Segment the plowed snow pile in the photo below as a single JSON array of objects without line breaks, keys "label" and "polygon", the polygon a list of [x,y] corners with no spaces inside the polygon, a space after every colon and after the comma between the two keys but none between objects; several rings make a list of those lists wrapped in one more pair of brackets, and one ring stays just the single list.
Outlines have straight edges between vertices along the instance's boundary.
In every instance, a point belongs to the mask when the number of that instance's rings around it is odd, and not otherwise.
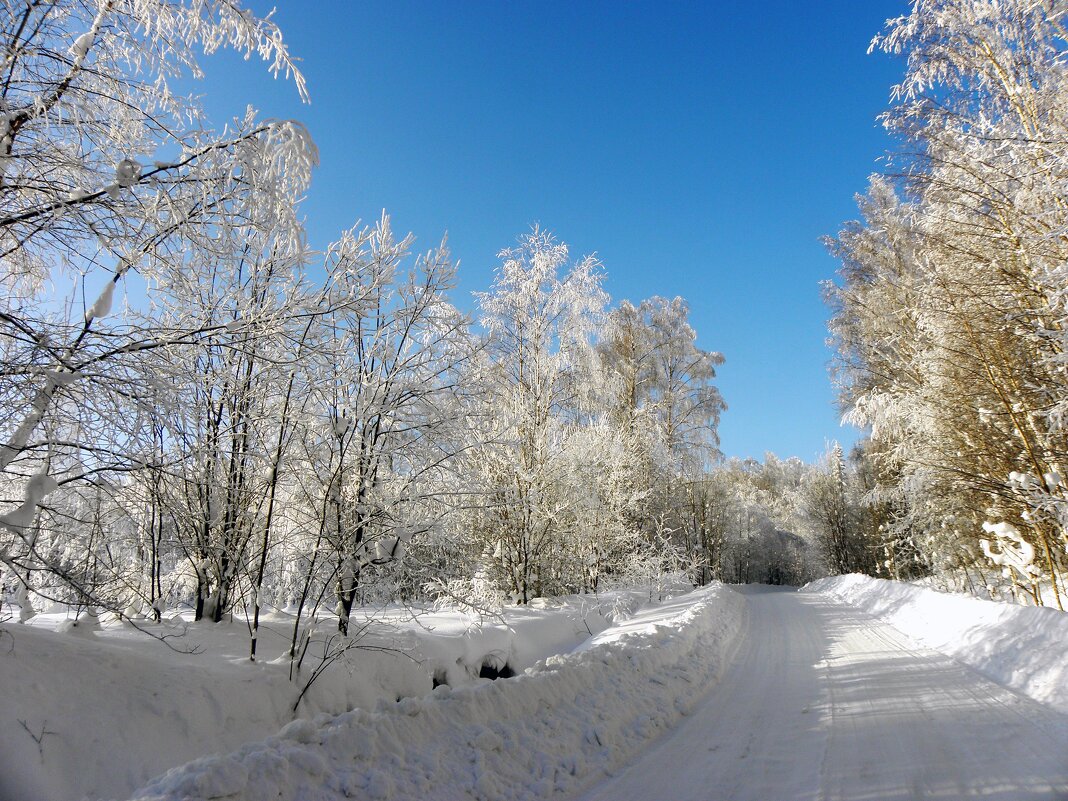
[{"label": "plowed snow pile", "polygon": [[744,622],[745,598],[720,584],[666,602],[602,633],[579,652],[548,658],[514,679],[481,682],[459,689],[440,687],[429,696],[379,704],[378,709],[293,722],[272,738],[247,745],[228,755],[203,759],[174,769],[145,787],[135,798],[147,801],[193,801],[200,799],[307,801],[350,798],[397,799],[539,799],[582,784],[625,763],[632,753],[689,711],[724,668]]},{"label": "plowed snow pile", "polygon": [[807,585],[804,590],[828,594],[889,623],[918,643],[951,656],[1000,684],[1068,713],[1068,614],[1054,609],[1026,607],[943,593],[913,585],[854,574],[822,579]]},{"label": "plowed snow pile", "polygon": [[437,681],[456,688],[477,682],[486,668],[517,673],[550,656],[565,653],[649,604],[649,588],[633,588],[558,599],[536,599],[524,607],[507,607],[493,616],[455,609],[419,609],[397,606],[361,608],[353,613],[361,634],[346,642],[331,636],[337,627],[334,619],[323,618],[299,670],[290,681],[288,651],[295,620],[290,612],[272,610],[261,617],[258,662],[248,660],[248,629],[243,620],[191,623],[187,611],[176,610],[157,624],[142,620],[139,625],[156,638],[114,621],[72,626],[72,612],[62,606],[37,614],[24,626],[9,619],[0,629],[0,801],[58,801],[126,797],[169,769],[207,755],[225,753],[273,735],[295,718],[374,708],[379,702],[428,695]]}]

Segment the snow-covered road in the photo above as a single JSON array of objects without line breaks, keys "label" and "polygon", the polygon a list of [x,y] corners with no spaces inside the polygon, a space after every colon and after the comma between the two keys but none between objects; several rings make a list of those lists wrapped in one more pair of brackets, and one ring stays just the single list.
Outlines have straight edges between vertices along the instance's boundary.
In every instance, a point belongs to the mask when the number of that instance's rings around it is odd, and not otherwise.
[{"label": "snow-covered road", "polygon": [[588,790],[581,801],[650,801],[654,799],[748,801],[934,799],[1068,799],[1068,717],[991,682],[947,656],[917,647],[892,627],[824,595],[756,586],[744,588],[750,604],[749,631],[731,668],[691,716],[645,751],[628,769]]}]

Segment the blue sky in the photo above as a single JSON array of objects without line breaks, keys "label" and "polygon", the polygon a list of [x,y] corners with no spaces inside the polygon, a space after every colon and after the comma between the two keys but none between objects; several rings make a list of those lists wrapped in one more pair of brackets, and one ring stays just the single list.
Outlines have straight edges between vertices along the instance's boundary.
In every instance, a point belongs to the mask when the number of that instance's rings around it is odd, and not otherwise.
[{"label": "blue sky", "polygon": [[[301,107],[292,86],[271,80],[262,68],[228,55],[207,61],[206,101],[217,123],[237,114],[250,102],[266,116],[303,119],[320,149],[322,164],[305,207],[313,244],[320,247],[359,218],[372,221],[386,208],[398,230],[414,232],[422,249],[435,245],[445,231],[462,268],[454,302],[470,310],[470,291],[488,289],[498,253],[535,222],[557,234],[578,256],[595,251],[605,266],[613,300],[680,295],[688,299],[700,346],[726,355],[717,383],[729,406],[719,430],[726,455],[761,457],[765,451],[813,460],[832,438],[851,445],[857,432],[841,427],[827,371],[826,318],[818,284],[837,268],[818,240],[857,214],[853,200],[892,143],[876,121],[903,66],[900,61],[865,51],[886,18],[906,12],[906,2],[840,0],[741,2],[359,2],[279,0],[276,16],[294,53],[302,58],[313,104]],[[248,0],[254,11],[269,10],[268,4]]]}]

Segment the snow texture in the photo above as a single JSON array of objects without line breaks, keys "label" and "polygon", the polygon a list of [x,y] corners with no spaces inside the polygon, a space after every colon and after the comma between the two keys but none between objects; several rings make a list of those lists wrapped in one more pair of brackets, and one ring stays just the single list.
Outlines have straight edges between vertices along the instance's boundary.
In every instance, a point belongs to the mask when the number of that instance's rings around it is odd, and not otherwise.
[{"label": "snow texture", "polygon": [[511,680],[480,683],[456,690],[441,686],[430,696],[380,704],[374,712],[363,710],[290,723],[277,736],[245,746],[231,755],[206,758],[168,772],[134,796],[139,801],[194,801],[201,799],[312,801],[355,797],[381,799],[542,799],[561,791],[577,789],[605,772],[618,769],[647,741],[673,725],[699,702],[728,660],[744,621],[745,599],[725,586],[717,585],[670,601],[641,615],[577,653],[549,658]]},{"label": "snow texture", "polygon": [[23,502],[16,508],[0,516],[0,526],[16,533],[20,533],[31,526],[39,503],[58,486],[55,480],[45,472],[41,472],[30,477],[25,486]]},{"label": "snow texture", "polygon": [[[6,732],[0,746],[0,801],[69,801],[125,797],[169,769],[213,753],[225,753],[270,736],[293,720],[292,706],[305,681],[320,662],[314,644],[295,683],[288,680],[289,659],[283,656],[293,624],[293,615],[272,611],[261,616],[258,662],[248,661],[248,634],[244,621],[196,624],[165,611],[162,624],[138,623],[177,650],[104,616],[99,621],[84,613],[74,626],[71,611],[40,600],[36,616],[28,593],[20,591],[19,616],[30,625],[0,624],[0,731]],[[444,609],[417,613],[400,607],[353,610],[357,627],[372,622],[366,633],[315,682],[300,704],[299,715],[334,714],[431,693],[435,680],[456,688],[477,683],[484,664],[519,672],[552,655],[568,652],[591,636],[632,615],[650,600],[645,588],[550,600],[537,599],[528,607],[509,607],[493,618]],[[326,619],[320,625],[328,635],[335,624]]]},{"label": "snow texture", "polygon": [[101,293],[90,309],[85,313],[86,320],[102,319],[106,317],[110,314],[112,309],[115,284],[114,280],[109,280],[103,289]]},{"label": "snow texture", "polygon": [[892,625],[918,643],[951,656],[996,682],[1068,713],[1068,614],[1049,608],[1025,607],[939,592],[917,586],[854,574],[822,579],[807,585],[805,590],[826,593]]},{"label": "snow texture", "polygon": [[133,186],[139,181],[141,173],[141,165],[132,159],[123,159],[115,165],[115,172],[116,184],[121,187],[126,188]]},{"label": "snow texture", "polygon": [[1068,797],[1068,717],[991,681],[945,654],[916,645],[900,631],[827,593],[803,592],[764,585],[738,587],[748,601],[746,627],[736,655],[715,688],[680,725],[635,756],[624,771],[591,787],[575,801],[894,801],[983,799],[989,801],[1062,801]]}]

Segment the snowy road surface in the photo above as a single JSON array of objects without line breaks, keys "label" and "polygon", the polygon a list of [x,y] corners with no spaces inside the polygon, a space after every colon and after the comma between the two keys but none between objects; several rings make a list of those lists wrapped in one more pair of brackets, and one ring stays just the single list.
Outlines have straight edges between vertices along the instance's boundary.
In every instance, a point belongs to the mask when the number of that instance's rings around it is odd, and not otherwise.
[{"label": "snowy road surface", "polygon": [[627,770],[590,788],[581,801],[786,801],[820,799],[883,801],[891,799],[1068,799],[1068,717],[995,684],[939,652],[919,648],[893,628],[823,595],[756,586],[745,588],[750,604],[749,631],[731,668],[691,716],[641,754]]}]

